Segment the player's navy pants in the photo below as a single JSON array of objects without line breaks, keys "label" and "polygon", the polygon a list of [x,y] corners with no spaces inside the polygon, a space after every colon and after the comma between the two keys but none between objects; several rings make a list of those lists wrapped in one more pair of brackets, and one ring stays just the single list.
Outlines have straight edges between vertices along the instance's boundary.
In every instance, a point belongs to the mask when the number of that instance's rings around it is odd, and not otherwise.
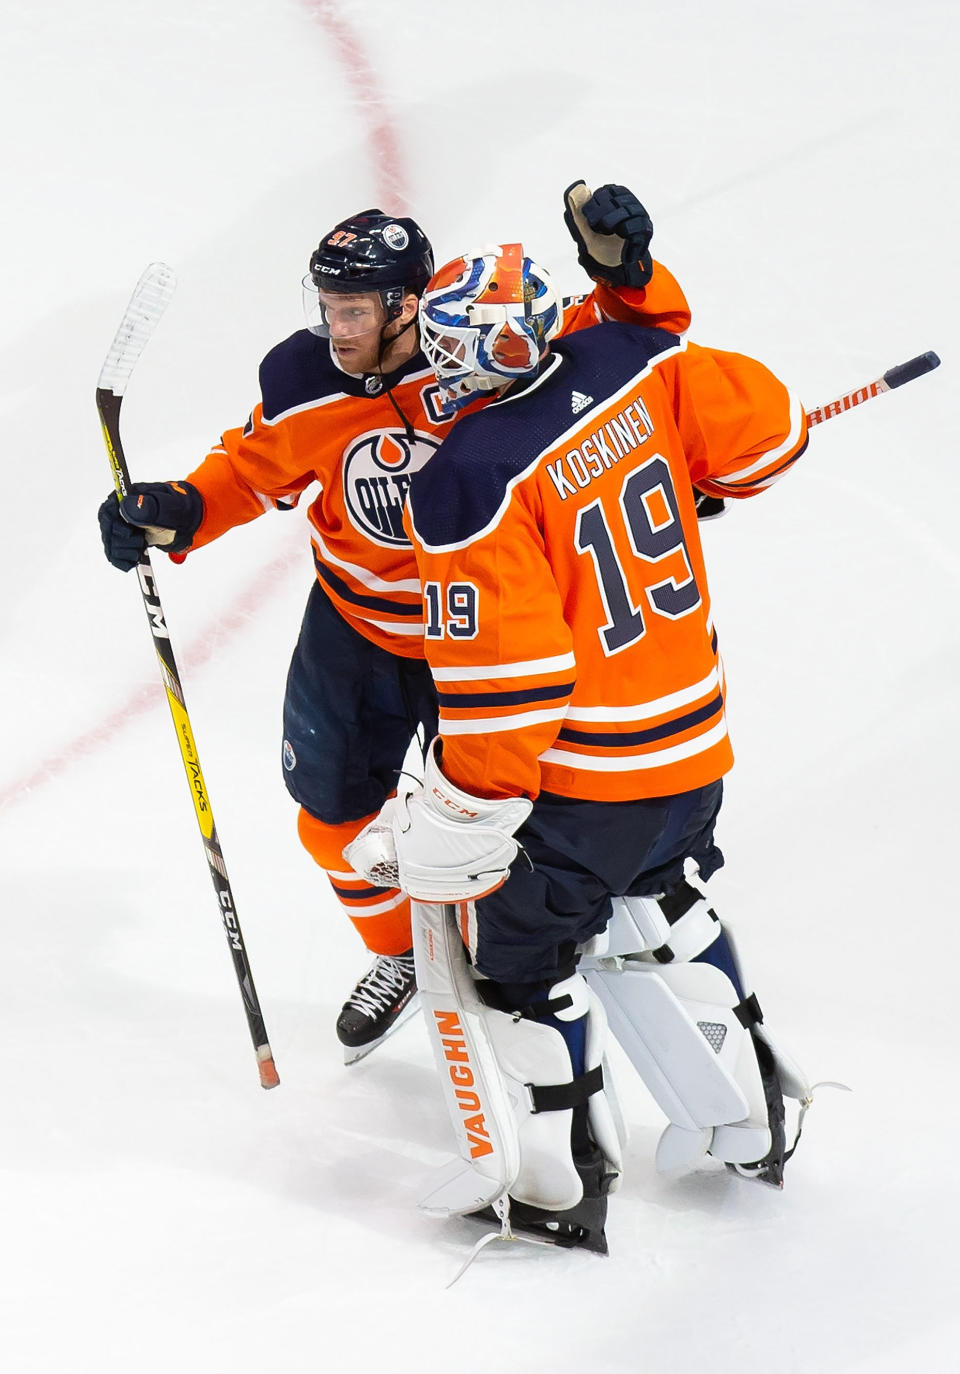
[{"label": "player's navy pants", "polygon": [[285,783],[292,797],[316,818],[332,826],[376,813],[395,789],[408,747],[419,725],[428,744],[437,731],[437,695],[425,660],[397,656],[371,643],[338,614],[317,582],[310,592],[298,642],[289,668],[284,705],[283,771]]},{"label": "player's navy pants", "polygon": [[610,803],[570,799],[545,793],[538,798],[528,819],[516,833],[533,865],[532,871],[521,855],[514,863],[504,886],[476,903],[476,966],[483,975],[502,984],[525,984],[551,979],[570,963],[575,946],[603,930],[611,914],[611,895],[651,896],[677,885],[683,877],[684,859],[694,859],[704,880],[723,865],[723,857],[712,836],[722,797],[721,781],[672,797]]}]

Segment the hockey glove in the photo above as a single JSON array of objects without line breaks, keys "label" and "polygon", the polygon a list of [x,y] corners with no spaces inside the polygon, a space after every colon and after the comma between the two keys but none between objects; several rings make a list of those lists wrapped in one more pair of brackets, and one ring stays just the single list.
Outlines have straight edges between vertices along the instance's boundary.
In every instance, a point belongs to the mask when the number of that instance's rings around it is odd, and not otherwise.
[{"label": "hockey glove", "polygon": [[106,557],[112,565],[124,571],[134,568],[146,546],[158,546],[170,553],[181,552],[189,547],[203,517],[203,500],[198,490],[187,482],[170,483],[134,483],[121,503],[114,492],[100,506],[98,515]]},{"label": "hockey glove", "polygon": [[653,232],[652,222],[645,208],[628,188],[618,185],[605,185],[592,193],[582,180],[568,187],[564,194],[565,205],[564,220],[578,248],[578,260],[587,273],[612,285],[642,288],[651,280],[653,269],[649,248]]},{"label": "hockey glove", "polygon": [[725,514],[726,503],[723,498],[715,497],[694,488],[695,507],[698,521],[703,522],[719,518]]},{"label": "hockey glove", "polygon": [[487,800],[462,791],[443,776],[436,758],[438,743],[436,739],[428,752],[423,789],[408,796],[389,800],[379,814],[344,851],[344,857],[354,870],[377,884],[397,885],[413,900],[438,903],[478,899],[502,885],[520,848],[512,834],[529,816],[532,804],[528,799]]}]

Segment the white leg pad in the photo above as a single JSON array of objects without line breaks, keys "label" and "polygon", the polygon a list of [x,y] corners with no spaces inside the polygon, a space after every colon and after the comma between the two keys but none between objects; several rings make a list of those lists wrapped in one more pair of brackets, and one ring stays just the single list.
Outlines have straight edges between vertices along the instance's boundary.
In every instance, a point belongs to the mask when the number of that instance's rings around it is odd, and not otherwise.
[{"label": "white leg pad", "polygon": [[732,1011],[739,999],[731,982],[722,971],[706,963],[659,966],[636,961],[600,960],[584,973],[606,1009],[612,1030],[670,1123],[658,1148],[657,1165],[664,1170],[691,1167],[706,1150],[729,1162],[751,1162],[764,1156],[771,1146],[763,1086],[750,1035]]},{"label": "white leg pad", "polygon": [[[783,1095],[801,1102],[808,1101],[812,1098],[813,1089],[805,1072],[797,1062],[772,1036],[765,1022],[754,1025],[754,1031],[768,1046],[773,1056],[777,1074]],[[742,986],[749,990],[751,986],[734,932],[728,923],[723,928],[737,968]]]},{"label": "white leg pad", "polygon": [[577,1205],[582,1196],[582,1185],[571,1156],[572,1109],[534,1112],[527,1086],[571,1083],[573,1078],[568,1049],[561,1033],[554,1028],[488,1008],[485,1012],[485,1025],[515,1116],[520,1154],[520,1165],[508,1191],[513,1199],[552,1211],[562,1211]]},{"label": "white leg pad", "polygon": [[608,1023],[603,1003],[581,977],[589,999],[589,1008],[586,1037],[585,1067],[588,1072],[598,1065],[602,1065],[604,1090],[589,1097],[588,1113],[590,1130],[607,1163],[608,1171],[615,1175],[608,1192],[616,1191],[622,1175],[622,1149],[629,1139],[629,1132],[619,1104],[612,1072],[605,1051],[608,1029]]},{"label": "white leg pad", "polygon": [[457,1165],[447,1168],[420,1205],[426,1210],[443,1215],[479,1210],[507,1192],[519,1172],[519,1145],[514,1114],[484,1022],[485,1008],[477,993],[456,926],[455,908],[449,905],[412,903],[414,951],[421,1005],[459,1155]]},{"label": "white leg pad", "polygon": [[[567,1043],[556,1028],[491,1008],[480,999],[476,978],[467,962],[457,923],[457,908],[451,905],[413,903],[414,952],[422,1007],[460,1157],[444,1171],[420,1206],[434,1215],[452,1215],[479,1210],[507,1193],[514,1199],[548,1211],[564,1211],[575,1206],[582,1198],[582,1184],[571,1153],[572,1108],[535,1112],[531,1088],[560,1086],[574,1081]],[[588,1111],[595,1138],[615,1171],[620,1169],[615,1110],[602,1092],[591,1095]],[[588,1013],[586,1069],[602,1061],[605,1025],[601,1008],[588,1010],[591,994],[578,976],[572,990]]]}]

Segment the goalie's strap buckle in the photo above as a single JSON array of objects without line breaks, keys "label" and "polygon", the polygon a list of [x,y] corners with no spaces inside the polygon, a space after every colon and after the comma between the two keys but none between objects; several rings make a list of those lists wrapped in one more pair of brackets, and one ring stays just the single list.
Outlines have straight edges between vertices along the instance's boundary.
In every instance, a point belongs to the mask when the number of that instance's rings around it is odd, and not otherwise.
[{"label": "goalie's strap buckle", "polygon": [[734,1014],[744,1028],[748,1030],[753,1026],[763,1023],[763,1016],[760,1004],[755,994],[751,993],[732,1009]]},{"label": "goalie's strap buckle", "polygon": [[524,1085],[528,1096],[529,1111],[534,1114],[546,1111],[558,1111],[577,1108],[586,1104],[591,1096],[603,1090],[603,1065],[599,1064],[592,1069],[565,1084],[549,1085],[541,1086],[528,1083]]},{"label": "goalie's strap buckle", "polygon": [[[702,892],[684,880],[676,888],[656,899],[659,908],[671,928],[676,925],[700,902],[704,900]],[[651,951],[652,958],[659,963],[671,963],[675,958],[675,953],[668,942]],[[719,919],[712,909],[708,909],[707,916],[719,927]]]}]

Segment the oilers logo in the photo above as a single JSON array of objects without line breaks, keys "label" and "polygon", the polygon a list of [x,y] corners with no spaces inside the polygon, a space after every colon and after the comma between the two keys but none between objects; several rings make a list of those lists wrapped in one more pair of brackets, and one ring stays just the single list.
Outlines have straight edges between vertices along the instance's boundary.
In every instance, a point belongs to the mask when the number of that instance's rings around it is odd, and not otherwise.
[{"label": "oilers logo", "polygon": [[396,252],[402,252],[409,245],[409,236],[401,225],[394,223],[390,223],[382,228],[382,237],[385,243]]},{"label": "oilers logo", "polygon": [[378,430],[361,436],[345,452],[342,465],[345,503],[351,520],[356,529],[375,542],[388,547],[410,547],[402,523],[404,502],[411,479],[439,447],[439,440],[419,433],[411,442],[403,432]]}]

